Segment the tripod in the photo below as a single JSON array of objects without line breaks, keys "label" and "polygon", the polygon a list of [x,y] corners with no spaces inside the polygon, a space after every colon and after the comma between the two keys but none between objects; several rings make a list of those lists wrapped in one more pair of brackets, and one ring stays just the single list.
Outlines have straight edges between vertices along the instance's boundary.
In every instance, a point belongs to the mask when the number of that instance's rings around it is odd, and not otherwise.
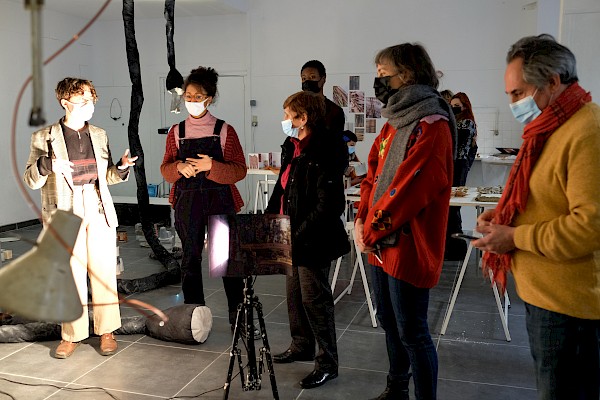
[{"label": "tripod", "polygon": [[[260,390],[265,361],[269,374],[274,399],[279,400],[270,348],[268,342],[266,328],[263,316],[262,305],[254,294],[253,285],[251,276],[247,276],[244,280],[245,284],[244,291],[244,302],[238,305],[234,334],[226,383],[224,385],[224,400],[228,399],[235,362],[237,358],[239,368],[242,387],[243,391]],[[253,315],[255,308],[258,318],[263,345],[259,350],[259,358],[257,363],[254,340]],[[241,355],[241,350],[238,344],[239,340],[242,336],[240,330],[245,325],[246,338],[245,345],[248,357],[247,374],[244,376],[244,368]]]}]

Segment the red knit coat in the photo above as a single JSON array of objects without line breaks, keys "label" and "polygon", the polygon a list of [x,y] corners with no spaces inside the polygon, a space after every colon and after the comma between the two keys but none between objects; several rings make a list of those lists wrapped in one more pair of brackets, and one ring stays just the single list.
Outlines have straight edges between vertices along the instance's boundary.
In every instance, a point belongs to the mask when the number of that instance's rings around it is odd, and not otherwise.
[{"label": "red knit coat", "polygon": [[[206,177],[215,182],[222,184],[229,184],[232,192],[234,203],[235,211],[239,212],[244,204],[240,194],[235,184],[246,176],[247,170],[244,154],[235,129],[225,122],[222,129],[226,129],[227,134],[223,152],[224,162],[219,162],[213,159],[211,170],[206,173]],[[179,131],[179,125],[173,125],[169,131],[167,136],[165,153],[160,168],[162,175],[167,182],[174,184],[171,189],[169,197],[169,201],[173,207],[176,201],[175,194],[175,187],[176,183],[182,176],[177,169],[177,164],[183,162],[177,159],[178,149],[176,145],[175,138]],[[207,112],[202,118],[207,118],[206,122],[210,122],[205,136],[212,135],[216,121],[216,118]],[[189,128],[186,125],[186,137]]]},{"label": "red knit coat", "polygon": [[[372,247],[380,240],[394,231],[400,230],[399,240],[395,247],[382,248],[383,269],[388,275],[421,288],[430,288],[436,285],[439,279],[443,262],[445,239],[453,172],[452,140],[448,122],[442,118],[430,123],[421,120],[414,130],[408,143],[405,158],[397,170],[392,182],[378,201],[372,205],[375,189],[374,184],[380,175],[396,130],[386,122],[375,141],[368,157],[368,175],[361,183],[361,199],[357,217],[364,221],[364,244]],[[371,225],[374,220],[375,212],[382,210],[389,212],[391,219],[382,231],[382,223],[377,227]],[[381,265],[371,253],[368,261],[373,265]]]}]

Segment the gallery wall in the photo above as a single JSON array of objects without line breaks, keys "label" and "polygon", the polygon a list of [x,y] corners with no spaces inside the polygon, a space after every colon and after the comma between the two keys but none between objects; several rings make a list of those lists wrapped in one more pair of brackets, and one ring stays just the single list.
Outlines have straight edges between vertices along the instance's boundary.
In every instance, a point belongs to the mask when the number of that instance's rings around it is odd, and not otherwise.
[{"label": "gallery wall", "polygon": [[[521,127],[515,123],[509,111],[503,85],[504,58],[509,45],[521,37],[537,33],[537,18],[544,1],[532,9],[523,6],[529,2],[519,0],[500,2],[493,0],[418,1],[304,0],[301,5],[293,0],[252,0],[248,13],[209,17],[178,18],[175,22],[175,46],[177,67],[184,76],[197,65],[212,66],[221,74],[225,90],[214,113],[232,122],[247,153],[277,151],[284,138],[281,132],[282,104],[287,96],[300,89],[300,68],[305,61],[315,58],[323,61],[327,69],[326,95],[331,99],[333,86],[349,87],[349,76],[358,76],[361,90],[368,96],[373,96],[372,84],[375,73],[373,58],[380,48],[407,41],[418,41],[427,48],[437,69],[443,72],[440,88],[466,92],[474,105],[481,129],[479,133],[481,142],[506,147],[519,145]],[[79,75],[93,80],[101,96],[92,123],[105,128],[110,136],[113,158],[119,157],[126,146],[131,86],[126,60],[122,21],[99,21],[62,56],[44,69],[46,118],[49,122],[57,120],[62,113],[52,94],[57,81],[66,75]],[[163,156],[165,136],[157,134],[157,129],[167,122],[164,117],[164,89],[160,83],[167,73],[165,22],[161,15],[154,19],[136,20],[136,31],[141,63],[144,101],[139,130],[146,158],[148,182],[161,183],[159,168]],[[29,15],[21,5],[5,0],[0,0],[0,47],[3,78],[0,82],[0,134],[8,144],[15,96],[30,72]],[[0,152],[0,177],[6,189],[0,192],[0,226],[35,218],[17,191],[10,165],[10,150],[5,147]],[[45,57],[59,48],[88,21],[45,11],[43,24]],[[31,93],[27,88],[19,113],[17,128],[17,162],[21,173],[28,156],[30,134],[35,129],[27,125]],[[254,182],[249,178],[238,184],[247,203],[253,202]],[[114,195],[135,195],[135,181],[110,188]],[[375,134],[370,134],[357,146],[358,156],[364,159]],[[114,98],[120,105],[122,118],[115,120]],[[251,127],[252,115],[257,116],[258,126]],[[37,202],[40,193],[31,192]],[[256,106],[250,106],[250,99],[256,100]],[[378,129],[384,120],[377,120]]]}]

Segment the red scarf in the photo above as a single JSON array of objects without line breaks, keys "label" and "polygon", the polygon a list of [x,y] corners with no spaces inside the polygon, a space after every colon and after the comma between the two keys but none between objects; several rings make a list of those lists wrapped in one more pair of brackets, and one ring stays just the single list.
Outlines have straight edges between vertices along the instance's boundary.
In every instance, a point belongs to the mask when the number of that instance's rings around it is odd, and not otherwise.
[{"label": "red scarf", "polygon": [[[533,169],[544,147],[546,140],[551,136],[553,132],[563,124],[585,104],[591,101],[591,95],[580,87],[578,83],[574,83],[564,90],[554,102],[544,109],[542,113],[534,120],[525,126],[523,136],[523,142],[511,171],[505,188],[497,206],[493,222],[502,225],[511,225],[515,220],[517,213],[522,213],[525,209],[529,192],[529,180]],[[496,254],[486,251],[483,257],[482,268],[485,277],[489,276],[489,269],[493,272],[494,280],[497,284],[502,294],[505,290],[507,274],[511,265],[512,252],[501,254]]]}]

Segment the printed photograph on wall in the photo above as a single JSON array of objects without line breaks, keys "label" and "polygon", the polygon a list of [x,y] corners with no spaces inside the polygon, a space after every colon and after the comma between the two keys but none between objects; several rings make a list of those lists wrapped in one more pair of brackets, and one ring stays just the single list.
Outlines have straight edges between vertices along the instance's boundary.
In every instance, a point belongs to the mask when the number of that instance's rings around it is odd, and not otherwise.
[{"label": "printed photograph on wall", "polygon": [[357,137],[358,141],[362,141],[364,140],[364,136],[365,130],[364,128],[356,128],[354,131],[354,132]]},{"label": "printed photograph on wall", "polygon": [[368,118],[367,120],[366,118],[365,132],[368,133],[375,133],[377,132],[376,127],[376,119],[372,119]]},{"label": "printed photograph on wall", "polygon": [[334,103],[341,107],[348,107],[348,94],[346,90],[342,87],[340,86],[333,86],[333,99]]},{"label": "printed photograph on wall", "polygon": [[364,127],[365,119],[364,114],[355,114],[355,126],[358,127]]},{"label": "printed photograph on wall", "polygon": [[349,86],[350,90],[358,90],[361,88],[359,87],[360,77],[358,76],[350,76],[349,79]]},{"label": "printed photograph on wall", "polygon": [[352,113],[364,113],[365,104],[364,103],[364,92],[360,91],[350,91],[349,94],[349,106],[350,110],[348,110]]},{"label": "printed photograph on wall", "polygon": [[367,97],[365,102],[366,104],[366,109],[365,113],[367,118],[381,118],[381,110],[384,104],[375,97]]}]

